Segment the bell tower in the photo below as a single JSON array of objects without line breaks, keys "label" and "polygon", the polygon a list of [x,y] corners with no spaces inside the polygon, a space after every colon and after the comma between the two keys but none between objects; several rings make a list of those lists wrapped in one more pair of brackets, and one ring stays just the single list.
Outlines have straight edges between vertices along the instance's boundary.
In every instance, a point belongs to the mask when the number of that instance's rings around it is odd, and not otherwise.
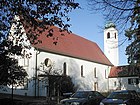
[{"label": "bell tower", "polygon": [[118,32],[114,23],[110,22],[109,22],[105,25],[104,34],[104,52],[106,56],[114,66],[118,66],[119,64],[119,57],[118,42]]}]

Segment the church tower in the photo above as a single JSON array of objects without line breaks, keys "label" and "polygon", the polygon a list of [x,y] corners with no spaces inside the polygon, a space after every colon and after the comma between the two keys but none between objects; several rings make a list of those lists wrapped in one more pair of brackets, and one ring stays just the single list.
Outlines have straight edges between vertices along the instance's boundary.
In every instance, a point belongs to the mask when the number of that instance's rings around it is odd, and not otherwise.
[{"label": "church tower", "polygon": [[107,57],[114,66],[118,66],[119,64],[119,58],[118,43],[118,32],[116,28],[115,24],[111,23],[113,22],[109,22],[105,25],[104,34],[104,52]]}]

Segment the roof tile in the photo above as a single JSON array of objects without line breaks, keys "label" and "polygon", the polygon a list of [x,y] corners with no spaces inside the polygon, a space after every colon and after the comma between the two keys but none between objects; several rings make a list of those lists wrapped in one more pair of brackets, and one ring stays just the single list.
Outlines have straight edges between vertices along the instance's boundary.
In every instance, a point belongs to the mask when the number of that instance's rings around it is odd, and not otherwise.
[{"label": "roof tile", "polygon": [[[35,31],[32,27],[28,28],[24,27],[26,32],[28,35],[29,37],[29,34],[40,35],[36,38],[42,42],[37,44],[33,43],[31,44],[35,47],[39,49],[44,51],[49,52],[55,53],[68,56],[74,57],[86,60],[94,62],[108,65],[112,65],[110,61],[108,59],[104,54],[97,44],[91,41],[79,36],[72,33],[68,33],[67,31],[60,32],[60,30],[59,28],[55,26],[48,27],[50,28],[46,30],[40,33],[39,33],[38,29],[40,29],[41,28],[36,28]],[[48,33],[49,33],[48,31],[49,29],[53,29],[53,36],[51,37],[47,37]],[[56,43],[54,45],[54,42],[58,42]],[[30,33],[29,31],[30,29]]]}]

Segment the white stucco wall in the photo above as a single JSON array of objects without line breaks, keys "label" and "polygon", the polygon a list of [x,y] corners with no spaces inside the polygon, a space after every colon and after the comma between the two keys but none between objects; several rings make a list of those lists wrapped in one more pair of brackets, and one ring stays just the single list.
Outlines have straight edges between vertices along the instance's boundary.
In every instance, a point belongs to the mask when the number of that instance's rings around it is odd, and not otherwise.
[{"label": "white stucco wall", "polygon": [[[75,85],[79,85],[79,89],[86,90],[94,90],[94,83],[96,82],[98,83],[97,88],[98,91],[103,91],[101,92],[108,91],[108,79],[105,77],[108,77],[109,69],[110,68],[106,65],[96,63],[79,59],[65,56],[51,53],[43,52],[41,51],[37,56],[37,66],[39,70],[42,70],[44,68],[41,65],[43,64],[46,58],[49,58],[52,62],[54,66],[53,67],[55,71],[58,70],[63,72],[63,66],[64,62],[66,63],[67,67],[67,76],[68,74],[72,78]],[[35,55],[32,55],[34,56],[30,59],[29,60],[29,65],[30,65],[28,69],[29,77],[31,77],[35,75],[34,72],[35,74]],[[81,67],[83,64],[83,77],[81,77]],[[96,67],[97,78],[94,77],[94,70]],[[38,73],[39,75],[39,72]]]}]

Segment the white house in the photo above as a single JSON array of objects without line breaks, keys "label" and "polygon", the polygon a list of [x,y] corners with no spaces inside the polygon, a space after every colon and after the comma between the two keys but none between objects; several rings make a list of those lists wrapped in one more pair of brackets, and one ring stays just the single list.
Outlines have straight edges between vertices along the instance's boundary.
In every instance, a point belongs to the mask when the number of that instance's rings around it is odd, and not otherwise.
[{"label": "white house", "polygon": [[125,65],[127,66],[115,66],[111,68],[109,76],[109,89],[110,91],[119,90],[137,90],[135,91],[140,92],[140,81],[139,77],[140,71],[139,73],[139,68],[133,67],[129,65]]}]

